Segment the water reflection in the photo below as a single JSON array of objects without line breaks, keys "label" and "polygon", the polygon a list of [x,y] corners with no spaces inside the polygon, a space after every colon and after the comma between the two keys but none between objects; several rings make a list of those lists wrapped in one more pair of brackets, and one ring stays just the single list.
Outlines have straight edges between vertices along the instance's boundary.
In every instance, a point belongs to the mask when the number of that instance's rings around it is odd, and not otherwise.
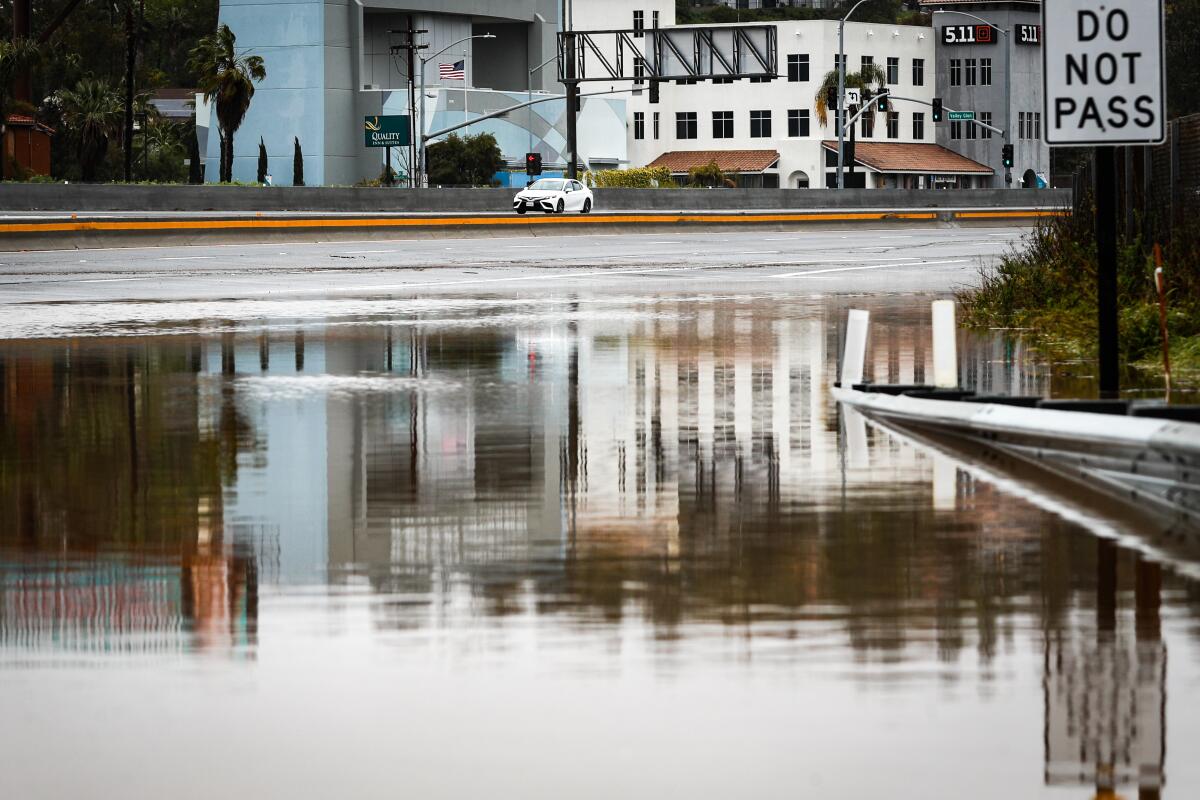
[{"label": "water reflection", "polygon": [[[447,645],[427,632],[465,631],[471,644],[439,653],[449,665],[512,657],[517,628],[545,640],[536,658],[554,664],[562,651],[589,652],[593,668],[639,639],[650,670],[669,677],[718,661],[758,670],[804,670],[920,694],[970,681],[982,687],[1012,680],[1003,660],[1029,653],[1029,674],[1042,674],[1046,785],[1135,786],[1155,792],[1165,781],[1167,647],[1159,614],[1164,602],[1194,620],[1200,590],[1176,569],[1103,539],[946,457],[886,433],[830,403],[845,303],[829,300],[580,300],[541,304],[514,318],[500,304],[426,309],[420,315],[305,328],[225,327],[207,336],[0,343],[0,664],[52,663],[74,653],[256,657],[259,631],[299,616],[318,623],[365,593],[370,635],[408,657]],[[919,383],[931,369],[925,303],[857,300],[875,316],[867,373],[879,380]],[[1053,394],[1054,379],[1011,342],[964,337],[962,381],[987,393]],[[298,611],[283,598],[327,597]],[[1135,593],[1133,626],[1121,609]]]}]

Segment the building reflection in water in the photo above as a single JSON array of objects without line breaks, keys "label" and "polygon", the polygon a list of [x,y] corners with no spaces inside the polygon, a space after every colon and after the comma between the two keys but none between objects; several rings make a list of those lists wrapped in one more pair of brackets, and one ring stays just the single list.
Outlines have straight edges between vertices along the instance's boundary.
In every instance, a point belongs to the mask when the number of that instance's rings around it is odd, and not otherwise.
[{"label": "building reflection in water", "polygon": [[1161,566],[1138,556],[1133,556],[1135,613],[1133,627],[1118,625],[1118,549],[1112,541],[1102,539],[1097,542],[1096,568],[1096,616],[1094,637],[1085,638],[1076,630],[1056,630],[1047,638],[1044,681],[1046,712],[1046,784],[1051,785],[1094,785],[1097,798],[1115,798],[1118,788],[1135,787],[1142,800],[1158,800],[1165,780],[1167,650],[1161,635]]},{"label": "building reflection in water", "polygon": [[[944,457],[911,446],[838,409],[830,400],[847,301],[603,301],[594,299],[538,305],[447,303],[412,317],[272,331],[229,328],[197,338],[3,344],[0,357],[0,648],[253,652],[259,617],[258,585],[368,585],[382,597],[370,610],[380,634],[533,610],[578,632],[620,620],[641,621],[664,649],[683,646],[696,625],[719,625],[749,640],[773,638],[801,657],[801,626],[823,625],[853,648],[860,663],[893,663],[931,653],[947,670],[972,645],[986,670],[1019,611],[1039,620],[1045,633],[1046,782],[1093,784],[1099,791],[1134,783],[1151,793],[1163,778],[1165,650],[1157,626],[1158,568],[1139,561],[1136,637],[1110,623],[1111,590],[1100,591],[1098,632],[1086,637],[1078,614],[1091,583],[1112,586],[1095,568],[1095,540],[1070,523],[1013,498]],[[874,304],[867,377],[879,381],[920,383],[932,369],[926,304]],[[962,383],[987,393],[1051,394],[1051,375],[1011,342],[963,337]]]}]

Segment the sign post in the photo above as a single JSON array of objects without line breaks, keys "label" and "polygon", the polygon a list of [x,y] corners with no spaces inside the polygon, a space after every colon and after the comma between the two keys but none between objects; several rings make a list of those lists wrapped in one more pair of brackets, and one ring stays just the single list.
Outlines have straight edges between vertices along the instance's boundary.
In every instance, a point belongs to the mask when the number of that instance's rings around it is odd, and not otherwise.
[{"label": "sign post", "polygon": [[1095,172],[1095,232],[1098,255],[1097,295],[1100,395],[1104,398],[1117,398],[1120,390],[1117,279],[1115,145],[1157,145],[1165,141],[1166,109],[1163,0],[1107,0],[1102,6],[1091,0],[1043,0],[1043,67],[1047,143],[1051,146],[1094,146]]}]

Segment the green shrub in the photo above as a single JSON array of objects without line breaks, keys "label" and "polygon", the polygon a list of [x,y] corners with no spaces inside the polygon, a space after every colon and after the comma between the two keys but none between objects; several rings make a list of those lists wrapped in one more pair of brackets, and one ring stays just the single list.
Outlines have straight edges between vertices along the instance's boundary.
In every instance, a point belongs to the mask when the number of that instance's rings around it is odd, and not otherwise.
[{"label": "green shrub", "polygon": [[589,171],[584,174],[583,179],[587,185],[599,188],[674,188],[669,169],[662,167],[644,167],[624,170],[603,170],[595,172]]}]

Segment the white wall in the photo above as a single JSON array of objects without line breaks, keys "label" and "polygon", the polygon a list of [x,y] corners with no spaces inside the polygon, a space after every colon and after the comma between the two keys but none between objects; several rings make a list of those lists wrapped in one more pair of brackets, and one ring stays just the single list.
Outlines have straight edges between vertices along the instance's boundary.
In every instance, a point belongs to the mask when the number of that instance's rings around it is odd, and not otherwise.
[{"label": "white wall", "polygon": [[[780,186],[796,186],[788,179],[800,170],[808,175],[813,188],[825,186],[821,139],[836,139],[832,115],[826,128],[819,127],[813,106],[816,92],[827,72],[833,70],[838,46],[836,21],[791,21],[773,23],[778,29],[780,77],[771,83],[751,83],[745,80],[728,84],[698,83],[694,85],[661,84],[659,105],[650,105],[648,90],[630,101],[628,128],[630,163],[642,167],[667,151],[767,149],[780,151]],[[933,100],[935,84],[934,37],[931,28],[869,23],[847,23],[845,41],[848,71],[858,71],[863,54],[872,56],[877,64],[885,68],[888,56],[900,58],[899,84],[890,88],[893,94],[929,101]],[[898,101],[892,109],[900,113],[899,138],[888,139],[884,115],[877,115],[874,135],[868,141],[907,143],[936,141],[928,107]],[[788,138],[788,109],[808,109],[810,116],[810,136],[803,138]],[[750,110],[772,111],[772,138],[750,138]],[[712,111],[734,111],[734,139],[713,139]],[[809,54],[810,74],[807,82],[787,81],[788,54]],[[698,139],[676,140],[676,112],[697,112]],[[634,140],[633,113],[641,111],[646,115],[646,139]],[[925,113],[925,136],[920,141],[912,138],[912,113]],[[923,58],[925,65],[923,86],[912,85],[912,59]],[[661,114],[660,139],[652,139],[652,113]]]}]

